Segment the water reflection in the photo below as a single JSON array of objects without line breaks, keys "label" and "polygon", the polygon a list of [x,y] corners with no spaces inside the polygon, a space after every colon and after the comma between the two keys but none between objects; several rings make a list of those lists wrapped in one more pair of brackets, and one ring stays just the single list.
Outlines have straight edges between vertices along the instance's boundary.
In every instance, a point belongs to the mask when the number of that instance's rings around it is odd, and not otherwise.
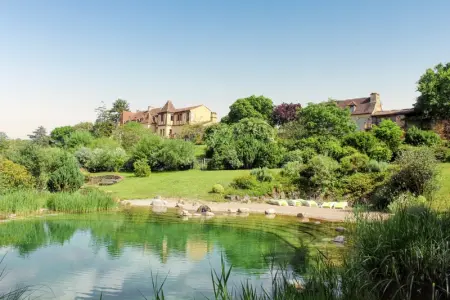
[{"label": "water reflection", "polygon": [[310,227],[293,219],[278,218],[271,220],[261,216],[251,216],[247,218],[216,217],[210,220],[196,219],[181,222],[174,212],[158,213],[147,210],[130,209],[119,213],[84,215],[69,215],[23,221],[10,222],[0,225],[0,253],[9,252],[5,260],[8,274],[0,283],[0,294],[18,284],[38,284],[52,289],[52,293],[45,292],[42,299],[98,299],[101,292],[105,298],[130,299],[139,298],[140,292],[152,296],[150,272],[168,277],[165,286],[167,299],[182,299],[203,298],[211,292],[210,268],[220,269],[220,255],[225,257],[227,264],[233,264],[234,281],[249,280],[257,286],[270,284],[270,272],[267,263],[267,256],[273,256],[276,265],[295,262],[296,270],[302,272],[307,263],[308,251],[301,244],[312,240],[313,234],[318,235],[317,227]]}]

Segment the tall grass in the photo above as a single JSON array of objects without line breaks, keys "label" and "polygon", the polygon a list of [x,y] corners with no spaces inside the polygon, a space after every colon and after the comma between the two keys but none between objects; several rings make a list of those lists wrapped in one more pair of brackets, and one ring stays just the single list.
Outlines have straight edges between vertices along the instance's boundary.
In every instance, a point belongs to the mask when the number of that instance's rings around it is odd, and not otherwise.
[{"label": "tall grass", "polygon": [[37,211],[41,208],[45,206],[46,201],[50,193],[40,192],[32,190],[22,190],[8,193],[0,196],[0,213],[7,213],[22,214],[33,213]]},{"label": "tall grass", "polygon": [[79,213],[83,213],[109,210],[117,206],[117,202],[109,195],[96,189],[87,189],[71,193],[64,193],[66,192],[52,194],[47,201],[47,205],[50,210],[62,212]]}]

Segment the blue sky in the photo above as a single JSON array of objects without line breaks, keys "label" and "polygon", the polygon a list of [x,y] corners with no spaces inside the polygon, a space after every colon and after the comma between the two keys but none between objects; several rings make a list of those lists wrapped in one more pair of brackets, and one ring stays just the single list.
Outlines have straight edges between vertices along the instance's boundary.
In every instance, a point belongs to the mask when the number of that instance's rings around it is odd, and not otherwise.
[{"label": "blue sky", "polygon": [[236,0],[180,1],[42,1],[0,0],[0,100],[1,108],[0,129],[12,137],[24,137],[41,124],[49,130],[57,126],[95,120],[94,110],[102,101],[109,104],[119,97],[130,101],[133,110],[162,105],[170,98],[177,107],[203,103],[222,116],[227,114],[229,105],[238,98],[262,94],[273,99],[276,104],[284,102],[319,102],[331,97],[338,99],[367,96],[372,92],[379,92],[385,109],[411,107],[416,98],[416,82],[424,71],[438,63],[449,61],[450,0],[425,1],[371,1],[367,0],[292,1]]}]

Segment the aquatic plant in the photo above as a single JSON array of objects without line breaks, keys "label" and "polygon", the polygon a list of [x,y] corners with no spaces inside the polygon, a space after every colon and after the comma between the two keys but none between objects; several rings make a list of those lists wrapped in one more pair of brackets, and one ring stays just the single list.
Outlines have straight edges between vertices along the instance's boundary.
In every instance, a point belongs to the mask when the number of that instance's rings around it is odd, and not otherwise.
[{"label": "aquatic plant", "polygon": [[117,202],[109,195],[96,189],[87,189],[79,191],[72,193],[65,193],[65,192],[53,194],[48,198],[47,205],[50,210],[63,212],[80,213],[92,212],[109,210],[117,206]]}]

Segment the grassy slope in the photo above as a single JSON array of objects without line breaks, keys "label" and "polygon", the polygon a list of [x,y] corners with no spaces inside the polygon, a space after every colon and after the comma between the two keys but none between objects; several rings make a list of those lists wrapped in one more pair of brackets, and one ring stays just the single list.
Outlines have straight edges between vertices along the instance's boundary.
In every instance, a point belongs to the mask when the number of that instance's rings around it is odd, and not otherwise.
[{"label": "grassy slope", "polygon": [[218,200],[223,199],[222,196],[209,193],[213,185],[217,183],[221,184],[225,187],[231,182],[234,177],[250,174],[248,170],[225,171],[209,171],[191,170],[189,171],[152,173],[148,178],[138,178],[130,173],[119,173],[126,178],[120,183],[110,186],[101,187],[102,190],[112,191],[114,195],[122,199],[136,199],[151,198],[158,195],[163,197],[208,200]]},{"label": "grassy slope", "polygon": [[436,200],[434,204],[433,205],[434,207],[440,210],[446,210],[450,209],[450,163],[445,163],[441,164],[441,186],[436,196]]}]

